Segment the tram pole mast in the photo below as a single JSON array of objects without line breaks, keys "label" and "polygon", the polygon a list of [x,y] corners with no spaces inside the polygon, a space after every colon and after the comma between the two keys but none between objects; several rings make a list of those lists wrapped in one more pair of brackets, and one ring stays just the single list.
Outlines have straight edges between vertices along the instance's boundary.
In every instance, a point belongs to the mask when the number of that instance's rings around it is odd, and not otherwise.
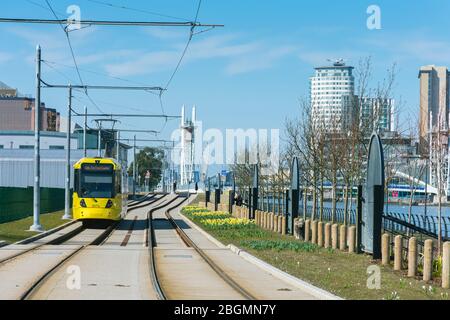
[{"label": "tram pole mast", "polygon": [[97,141],[98,147],[97,156],[100,157],[101,157],[101,130],[102,130],[101,126],[101,122],[99,122],[98,137],[98,143]]},{"label": "tram pole mast", "polygon": [[71,155],[71,117],[72,111],[71,113],[72,107],[72,88],[69,83],[68,106],[67,130],[66,143],[66,172],[65,195],[65,211],[64,215],[61,219],[67,220],[71,219],[70,206],[70,201],[71,195],[70,191],[71,171],[71,161],[70,163]]},{"label": "tram pole mast", "polygon": [[133,165],[133,199],[135,198],[136,184],[136,135],[134,135],[133,154],[134,152]]},{"label": "tram pole mast", "polygon": [[34,178],[33,201],[33,225],[28,230],[38,232],[44,232],[43,228],[40,223],[40,109],[41,99],[40,95],[41,91],[41,48],[39,44],[36,49],[36,95],[34,109],[34,132],[35,136],[34,151]]},{"label": "tram pole mast", "polygon": [[86,142],[87,134],[87,106],[85,106],[84,109],[85,113],[84,118],[84,124],[83,137],[83,141],[84,157],[87,157],[87,140]]}]

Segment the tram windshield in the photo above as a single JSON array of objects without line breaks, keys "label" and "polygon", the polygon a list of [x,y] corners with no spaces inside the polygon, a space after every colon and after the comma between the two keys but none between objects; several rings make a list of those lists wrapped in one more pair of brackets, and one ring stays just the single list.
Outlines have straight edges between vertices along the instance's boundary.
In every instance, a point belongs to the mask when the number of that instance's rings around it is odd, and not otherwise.
[{"label": "tram windshield", "polygon": [[90,164],[82,167],[81,173],[80,188],[80,196],[83,198],[114,198],[114,180],[113,169],[112,165],[96,165]]}]

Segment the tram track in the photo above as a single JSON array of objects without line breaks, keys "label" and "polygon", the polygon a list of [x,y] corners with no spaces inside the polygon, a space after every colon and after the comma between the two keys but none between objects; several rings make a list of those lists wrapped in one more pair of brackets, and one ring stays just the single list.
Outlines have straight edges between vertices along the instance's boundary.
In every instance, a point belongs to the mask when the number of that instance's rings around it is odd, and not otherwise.
[{"label": "tram track", "polygon": [[[255,296],[230,277],[214,260],[209,257],[207,253],[198,246],[186,233],[173,217],[170,213],[185,203],[189,199],[186,196],[185,199],[166,209],[164,213],[166,218],[186,247],[194,249],[206,264],[229,286],[245,299],[248,300],[256,300]],[[170,202],[160,207],[153,208],[149,212],[149,228],[150,230],[148,238],[148,244],[150,252],[150,269],[151,277],[155,291],[159,300],[164,300],[168,299],[168,295],[159,280],[157,262],[155,256],[155,248],[157,247],[157,243],[153,226],[153,213],[166,207],[182,197],[178,196]]]},{"label": "tram track", "polygon": [[[17,250],[20,251],[12,255],[10,255],[5,258],[0,259],[0,267],[4,264],[41,248],[47,245],[59,245],[63,244],[74,237],[80,234],[87,229],[81,222],[74,221],[63,228],[58,229],[56,232],[60,232],[69,229],[70,231],[66,233],[60,235],[55,238],[48,241],[44,241],[36,245],[32,245],[34,241],[42,240],[47,237],[51,237],[55,233],[49,233],[46,237],[42,237],[33,241],[26,241],[18,242],[22,245],[27,245],[31,244],[30,248]],[[151,195],[153,196],[141,200],[133,205],[134,206],[128,208],[127,214],[134,210],[148,206],[155,202],[160,200],[166,196],[162,194],[162,197],[157,198],[156,195]],[[8,247],[4,247],[3,251],[4,250]],[[104,240],[108,239],[106,237]]]},{"label": "tram track", "polygon": [[67,262],[72,259],[78,254],[88,247],[91,246],[96,246],[101,245],[102,242],[107,238],[109,234],[111,234],[118,224],[118,222],[111,225],[98,236],[89,243],[81,246],[70,253],[66,257],[61,260],[32,284],[30,288],[28,289],[21,295],[20,300],[27,300],[32,297],[33,293],[39,289],[48,278],[62,266]]},{"label": "tram track", "polygon": [[[27,300],[32,298],[35,292],[39,290],[51,276],[55,274],[64,265],[86,249],[92,246],[100,246],[104,244],[113,233],[116,229],[120,222],[121,221],[117,221],[109,226],[91,241],[88,243],[80,246],[71,252],[65,257],[59,261],[51,268],[47,271],[41,276],[21,295],[20,300]],[[127,215],[132,211],[141,208],[148,206],[155,202],[163,199],[166,195],[164,194],[160,197],[156,197],[156,195],[152,195],[149,199],[142,199],[139,204],[135,204],[132,208],[128,208]]]},{"label": "tram track", "polygon": [[[20,299],[24,300],[37,299],[42,299],[48,287],[53,285],[55,280],[63,274],[64,274],[64,267],[71,263],[77,265],[81,261],[86,261],[86,257],[91,256],[92,252],[107,252],[112,249],[111,245],[115,246],[126,247],[128,241],[135,230],[137,222],[137,215],[134,219],[128,218],[117,222],[97,236],[93,240],[74,249],[67,256],[60,260],[34,281],[32,285],[21,295]],[[158,201],[165,201],[166,194],[161,194],[146,202],[141,205],[131,208],[127,214],[139,208],[144,208]],[[132,222],[126,233],[125,238],[120,244],[114,244],[115,240],[110,241],[110,237],[120,237],[124,226],[123,221],[130,221]],[[106,251],[102,251],[104,246]],[[115,233],[119,231],[119,235]],[[143,244],[146,243],[144,239]]]},{"label": "tram track", "polygon": [[[5,295],[6,299],[29,299],[38,288],[53,274],[57,271],[65,264],[87,248],[93,246],[101,246],[116,229],[120,222],[116,222],[110,225],[105,229],[93,229],[84,227],[80,221],[69,226],[70,230],[60,235],[55,236],[53,233],[53,238],[25,249],[18,248],[19,246],[9,249],[19,251],[0,260],[0,274],[6,277],[13,270],[30,268],[25,266],[32,264],[40,256],[44,257],[49,255],[54,257],[46,263],[44,267],[35,271],[24,277],[15,280],[11,278],[13,282],[14,291]],[[150,201],[147,199],[127,210],[127,214],[137,209],[146,207],[159,200],[165,197],[165,194],[160,197],[152,197]]]}]

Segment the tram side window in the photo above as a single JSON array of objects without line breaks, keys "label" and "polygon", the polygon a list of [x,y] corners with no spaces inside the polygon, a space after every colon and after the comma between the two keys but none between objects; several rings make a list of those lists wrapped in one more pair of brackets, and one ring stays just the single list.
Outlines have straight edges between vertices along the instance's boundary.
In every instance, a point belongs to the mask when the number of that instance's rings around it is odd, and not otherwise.
[{"label": "tram side window", "polygon": [[80,170],[79,169],[75,169],[74,172],[74,183],[73,188],[74,192],[78,194],[78,196],[80,196],[79,179],[79,174]]},{"label": "tram side window", "polygon": [[116,195],[121,193],[121,173],[120,171],[116,171],[115,174],[115,193]]}]

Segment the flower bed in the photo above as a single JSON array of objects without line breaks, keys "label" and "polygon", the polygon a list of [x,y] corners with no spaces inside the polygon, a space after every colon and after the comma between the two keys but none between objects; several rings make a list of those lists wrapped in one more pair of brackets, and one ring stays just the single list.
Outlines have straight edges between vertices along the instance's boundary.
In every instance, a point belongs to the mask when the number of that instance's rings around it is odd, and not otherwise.
[{"label": "flower bed", "polygon": [[213,212],[203,208],[187,206],[182,209],[182,213],[184,214],[194,221],[200,224],[204,227],[209,230],[233,230],[252,228],[252,229],[256,227],[255,222],[245,219],[235,218],[231,216],[228,212]]}]

